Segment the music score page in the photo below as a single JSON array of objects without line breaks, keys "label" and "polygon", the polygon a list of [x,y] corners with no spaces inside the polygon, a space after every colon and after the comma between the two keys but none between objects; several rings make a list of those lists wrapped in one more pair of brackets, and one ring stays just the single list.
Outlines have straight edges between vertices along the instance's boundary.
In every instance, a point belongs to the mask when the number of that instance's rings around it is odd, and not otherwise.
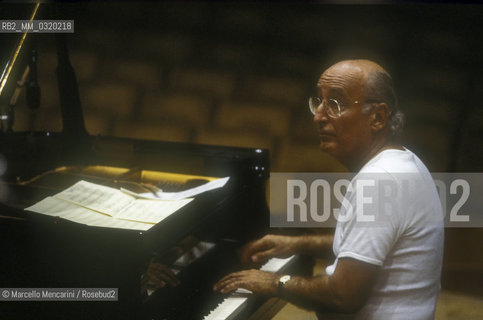
[{"label": "music score page", "polygon": [[75,222],[93,226],[139,230],[147,230],[157,223],[163,220],[193,200],[193,198],[169,201],[161,200],[155,200],[137,199],[116,189],[84,181],[80,181],[69,188],[51,197],[48,197],[32,206],[24,209],[51,216],[57,216]]}]

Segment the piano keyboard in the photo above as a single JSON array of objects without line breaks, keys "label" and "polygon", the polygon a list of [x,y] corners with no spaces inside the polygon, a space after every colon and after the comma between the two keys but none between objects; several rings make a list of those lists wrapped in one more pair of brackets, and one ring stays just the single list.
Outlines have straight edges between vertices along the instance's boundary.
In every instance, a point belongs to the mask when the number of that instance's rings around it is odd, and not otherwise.
[{"label": "piano keyboard", "polygon": [[[243,309],[246,305],[251,292],[247,290],[242,289],[238,289],[227,298],[224,299],[218,306],[202,319],[205,320],[230,320],[235,318]],[[266,262],[260,269],[261,271],[270,272],[276,273],[281,271],[290,265],[296,257],[292,256],[284,259],[277,258],[273,258]]]}]

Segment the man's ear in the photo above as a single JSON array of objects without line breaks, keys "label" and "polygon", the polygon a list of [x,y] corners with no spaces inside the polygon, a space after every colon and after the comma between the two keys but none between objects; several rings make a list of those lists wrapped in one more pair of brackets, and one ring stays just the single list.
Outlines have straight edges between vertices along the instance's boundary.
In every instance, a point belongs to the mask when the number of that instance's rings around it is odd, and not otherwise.
[{"label": "man's ear", "polygon": [[385,128],[386,127],[389,120],[390,112],[389,106],[385,103],[383,102],[381,103],[374,104],[374,105],[371,116],[371,128],[374,132],[378,132]]}]

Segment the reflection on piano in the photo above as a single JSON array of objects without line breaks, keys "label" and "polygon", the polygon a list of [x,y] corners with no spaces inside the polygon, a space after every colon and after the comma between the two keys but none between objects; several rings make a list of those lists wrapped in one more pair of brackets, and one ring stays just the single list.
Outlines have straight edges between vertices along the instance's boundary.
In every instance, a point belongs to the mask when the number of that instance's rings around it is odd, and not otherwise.
[{"label": "reflection on piano", "polygon": [[[146,316],[151,319],[248,319],[251,314],[262,306],[266,299],[248,294],[243,290],[230,294],[222,294],[212,291],[213,284],[226,274],[244,268],[240,264],[236,255],[237,244],[225,239],[218,239],[217,243],[195,242],[193,247],[183,254],[171,265],[163,261],[164,265],[170,268],[180,281],[178,286],[171,287],[167,285],[162,286],[152,293],[148,292],[145,302],[145,308]],[[301,263],[295,256],[285,259],[279,259],[275,258],[270,260],[259,269],[269,272],[279,272],[296,269],[301,270]],[[270,319],[265,311],[259,319]],[[270,313],[278,312],[279,308],[270,310]],[[195,240],[191,238],[182,242],[186,243]],[[149,285],[143,289],[149,291]],[[269,305],[275,302],[270,301]]]},{"label": "reflection on piano", "polygon": [[[238,246],[264,233],[269,224],[265,195],[266,181],[269,174],[269,157],[268,150],[200,145],[185,143],[160,142],[88,135],[84,127],[82,110],[74,72],[70,64],[64,37],[57,34],[58,58],[59,64],[57,70],[63,125],[63,132],[0,132],[0,167],[7,167],[0,182],[0,282],[3,287],[36,288],[119,288],[119,302],[58,302],[0,303],[2,318],[34,317],[39,319],[59,317],[63,319],[201,319],[227,297],[212,291],[212,285],[222,276],[239,268],[235,252]],[[81,180],[118,188],[124,187],[140,193],[149,185],[168,191],[180,191],[214,178],[230,176],[229,182],[224,188],[210,191],[200,195],[180,210],[147,231],[94,227],[22,210],[44,198],[57,193]],[[180,285],[152,287],[143,277],[149,264],[154,261],[175,269]],[[245,319],[264,302],[256,297],[251,297],[242,303],[245,307],[237,311],[239,319]],[[207,249],[190,260],[184,255],[201,245]],[[20,74],[21,66],[12,65],[12,75]],[[7,85],[1,96],[9,96],[12,92]]]}]

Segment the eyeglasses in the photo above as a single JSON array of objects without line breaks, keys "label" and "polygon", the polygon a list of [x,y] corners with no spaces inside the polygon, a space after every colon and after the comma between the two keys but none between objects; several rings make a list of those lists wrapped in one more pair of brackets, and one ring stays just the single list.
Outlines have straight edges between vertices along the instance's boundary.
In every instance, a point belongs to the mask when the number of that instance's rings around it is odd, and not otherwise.
[{"label": "eyeglasses", "polygon": [[[317,112],[317,110],[322,104],[322,108],[326,110],[325,111],[329,117],[333,118],[337,118],[340,117],[344,109],[343,105],[338,101],[334,99],[321,99],[318,97],[310,97],[309,100],[309,105],[310,113],[311,111],[314,116]],[[358,103],[358,101],[354,101],[354,103]]]},{"label": "eyeglasses", "polygon": [[[340,117],[344,109],[343,105],[338,101],[334,99],[322,99],[318,97],[310,97],[308,103],[309,101],[309,108],[313,115],[316,115],[316,112],[320,105],[326,110],[327,115],[333,118],[335,118]],[[358,101],[354,101],[353,103],[359,103]]]}]

